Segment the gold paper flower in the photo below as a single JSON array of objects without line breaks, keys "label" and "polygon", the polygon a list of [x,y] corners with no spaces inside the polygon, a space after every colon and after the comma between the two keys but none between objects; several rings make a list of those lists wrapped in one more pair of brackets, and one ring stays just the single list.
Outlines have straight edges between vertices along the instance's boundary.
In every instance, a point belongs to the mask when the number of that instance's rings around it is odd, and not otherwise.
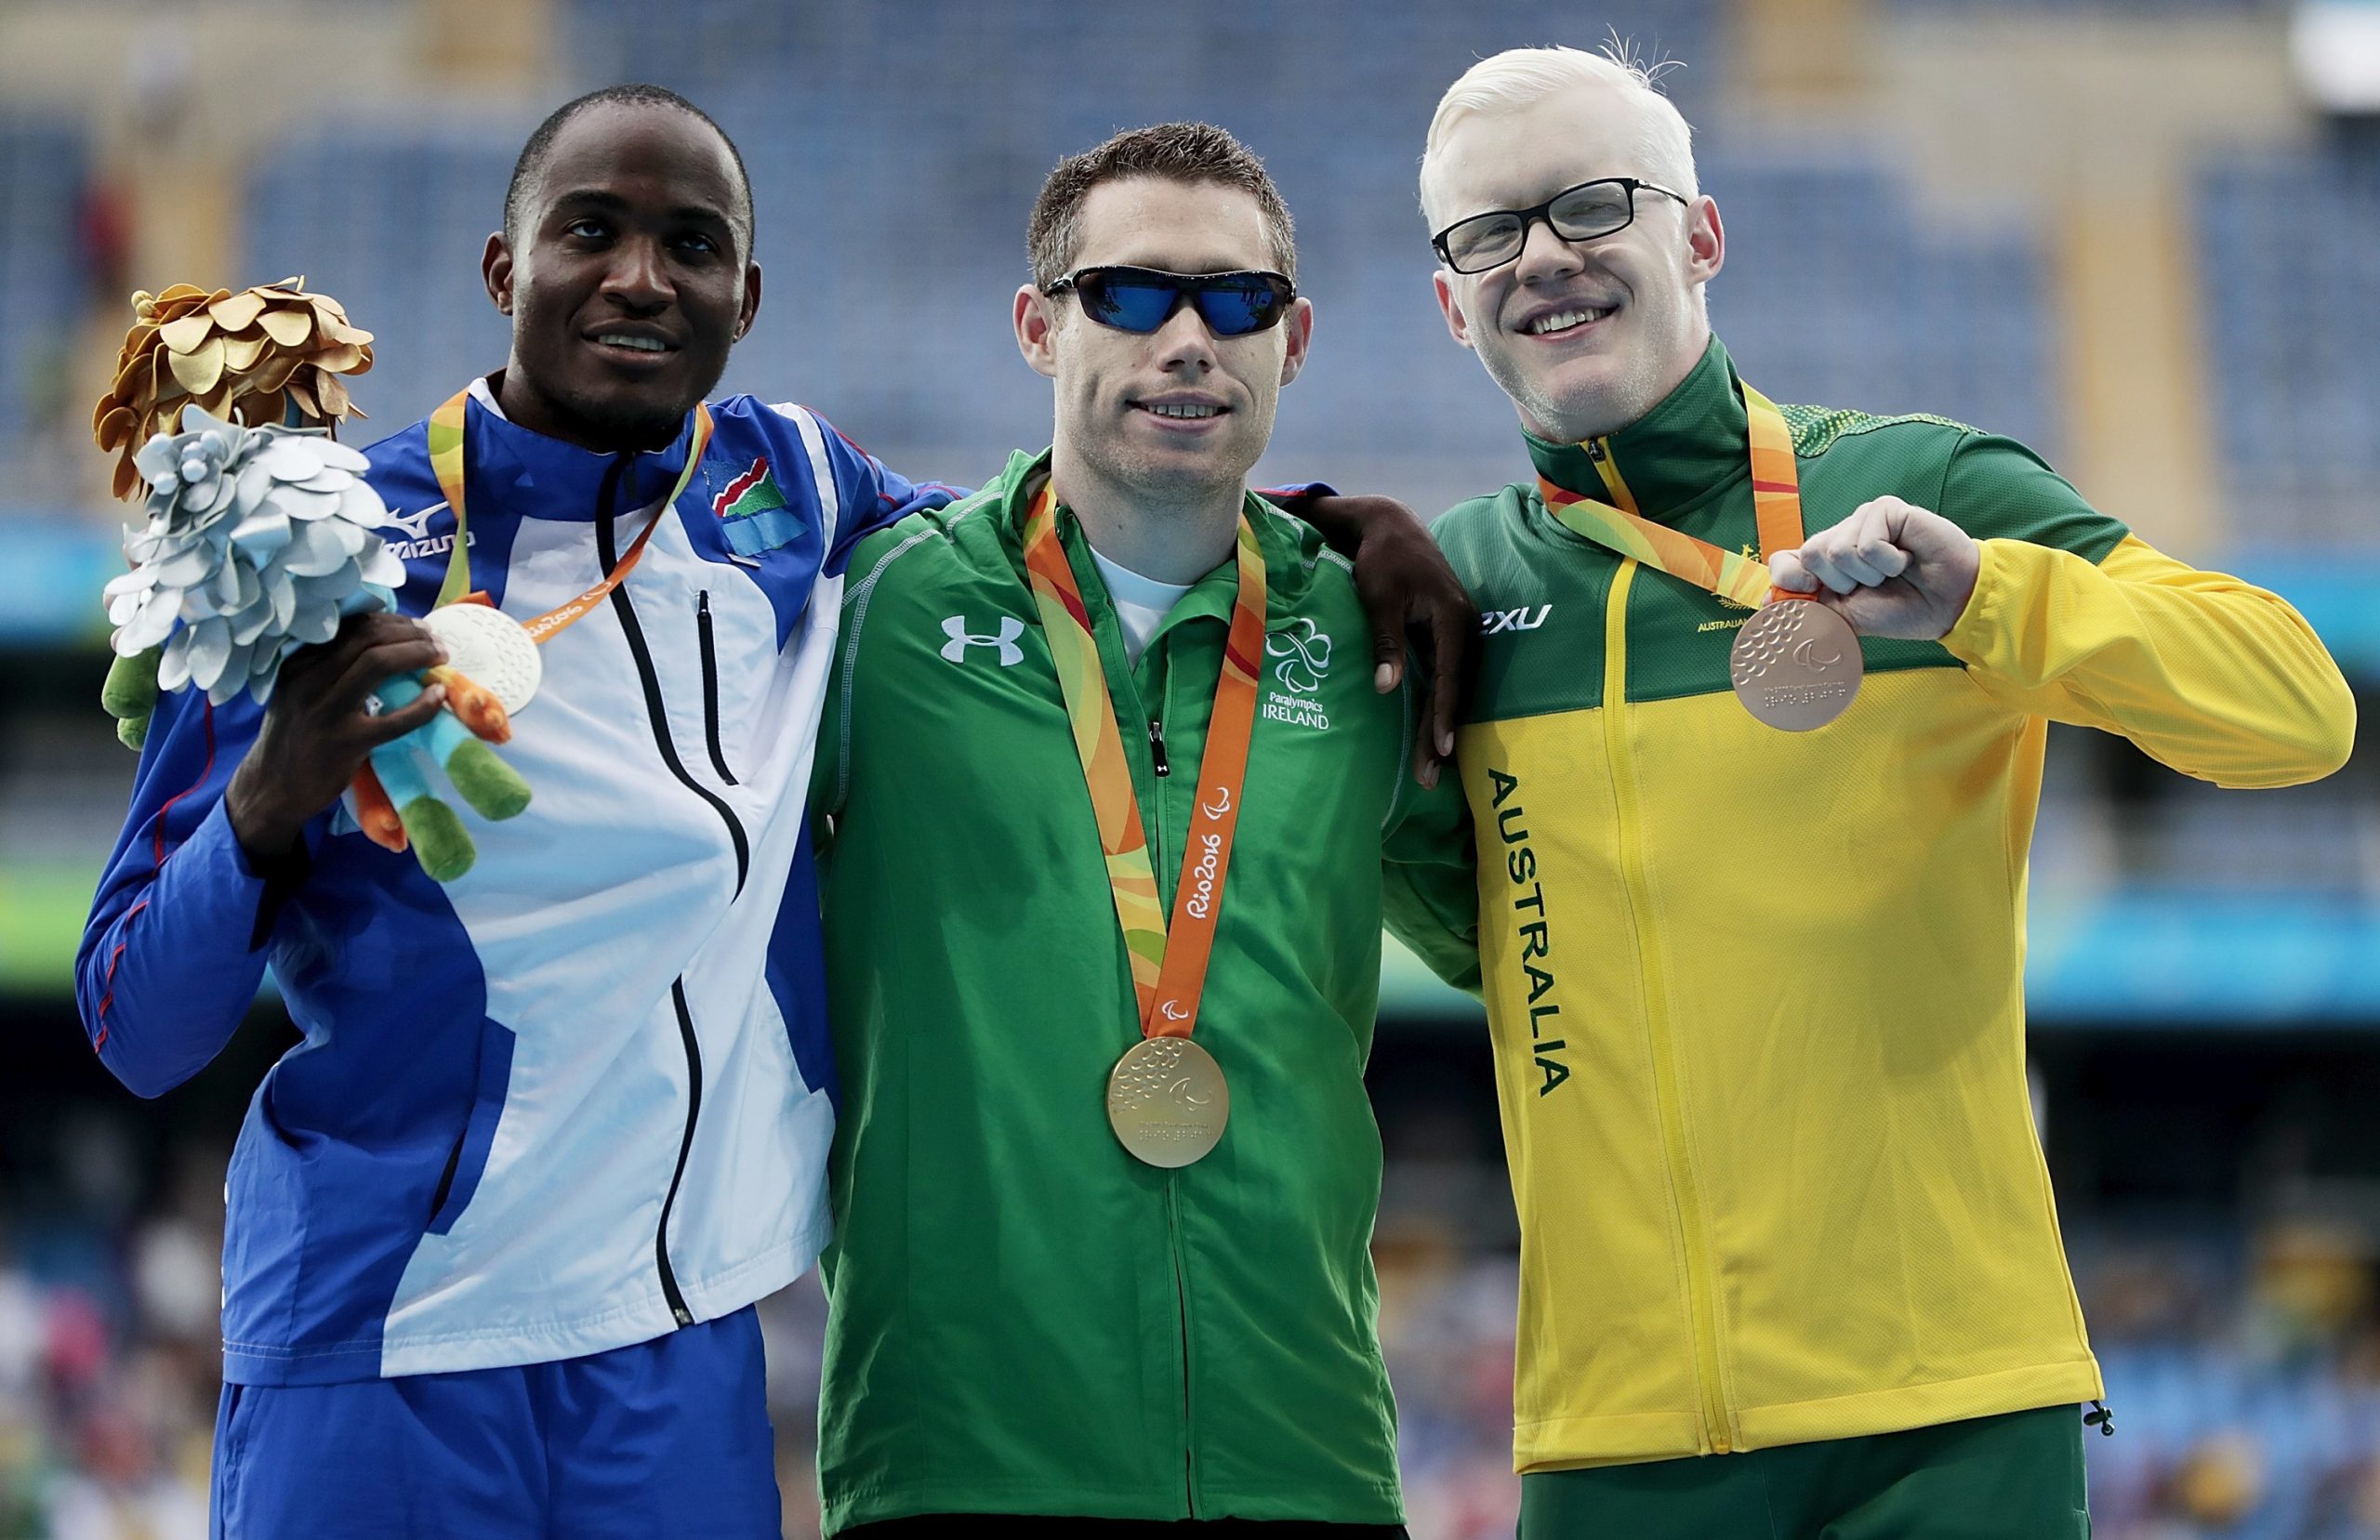
[{"label": "gold paper flower", "polygon": [[184,405],[193,403],[218,419],[250,427],[283,424],[293,406],[304,419],[334,428],[350,415],[360,416],[338,375],[366,373],[372,365],[372,334],[351,326],[337,300],[304,291],[301,276],[236,292],[178,284],[153,296],[143,290],[132,296],[137,320],[126,337],[112,385],[95,408],[92,431],[100,449],[118,453],[112,492],[127,501],[147,488],[133,458],[156,431],[172,431]]}]

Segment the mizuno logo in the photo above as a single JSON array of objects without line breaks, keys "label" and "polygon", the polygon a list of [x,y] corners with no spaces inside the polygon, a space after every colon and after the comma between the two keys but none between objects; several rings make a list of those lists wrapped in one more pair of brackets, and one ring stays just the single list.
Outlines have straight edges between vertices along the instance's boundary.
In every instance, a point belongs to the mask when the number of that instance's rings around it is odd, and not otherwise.
[{"label": "mizuno logo", "polygon": [[420,541],[427,537],[429,521],[435,514],[448,507],[447,502],[442,501],[411,515],[399,515],[392,513],[383,528],[392,528],[401,532],[407,541]]},{"label": "mizuno logo", "polygon": [[[404,538],[387,540],[388,549],[400,559],[411,560],[451,553],[456,539],[452,532],[431,536],[428,532],[430,520],[449,507],[447,502],[442,501],[409,515],[391,514],[381,529],[397,531]],[[466,538],[467,546],[476,545],[476,533]]]},{"label": "mizuno logo", "polygon": [[1527,605],[1510,610],[1482,613],[1481,631],[1483,635],[1495,635],[1502,632],[1533,630],[1544,625],[1553,606],[1549,603],[1537,607],[1533,612]]},{"label": "mizuno logo", "polygon": [[1022,620],[1013,616],[999,616],[997,633],[991,636],[969,633],[964,616],[953,615],[944,621],[941,626],[949,639],[939,651],[942,656],[952,663],[964,663],[969,647],[978,646],[997,648],[998,666],[1007,667],[1023,662],[1023,651],[1017,643],[1025,631]]}]

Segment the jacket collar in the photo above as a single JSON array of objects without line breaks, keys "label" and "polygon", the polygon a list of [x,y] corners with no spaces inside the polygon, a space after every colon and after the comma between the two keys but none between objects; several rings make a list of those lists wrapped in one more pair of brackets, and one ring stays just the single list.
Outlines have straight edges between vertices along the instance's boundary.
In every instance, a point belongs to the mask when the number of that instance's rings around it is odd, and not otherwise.
[{"label": "jacket collar", "polygon": [[695,426],[690,410],[671,445],[654,452],[601,453],[554,439],[512,423],[502,412],[487,375],[471,383],[466,431],[467,492],[472,519],[509,514],[551,520],[593,522],[602,507],[604,484],[617,467],[618,484],[609,506],[616,515],[642,508],[668,493],[684,466]]},{"label": "jacket collar", "polygon": [[1524,433],[1537,473],[1559,486],[1607,503],[1612,500],[1592,456],[1606,454],[1646,517],[1663,521],[1705,498],[1749,479],[1748,418],[1739,392],[1739,378],[1725,348],[1714,334],[1700,359],[1682,382],[1638,420],[1609,435],[1580,444],[1556,443]]},{"label": "jacket collar", "polygon": [[[1265,565],[1268,622],[1301,603],[1312,578],[1300,543],[1280,511],[1250,492],[1244,494],[1243,513],[1251,520]],[[1051,449],[1034,454],[1014,451],[1000,475],[984,490],[998,495],[1004,537],[1013,552],[1019,574],[1023,576],[1023,529],[1033,501],[1050,473]],[[1169,617],[1170,625],[1208,613],[1228,625],[1236,593],[1235,560],[1228,557],[1194,585]],[[1062,503],[1057,511],[1057,526],[1079,586],[1089,603],[1111,603],[1076,516]]]}]

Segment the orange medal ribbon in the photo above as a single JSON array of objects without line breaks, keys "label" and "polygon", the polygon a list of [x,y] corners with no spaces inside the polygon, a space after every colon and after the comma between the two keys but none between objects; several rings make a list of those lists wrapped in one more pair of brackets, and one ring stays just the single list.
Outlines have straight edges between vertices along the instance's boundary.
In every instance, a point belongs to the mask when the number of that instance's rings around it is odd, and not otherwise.
[{"label": "orange medal ribbon", "polygon": [[1664,573],[1749,607],[1758,608],[1775,592],[1766,562],[1781,551],[1797,549],[1805,539],[1790,429],[1777,407],[1746,382],[1741,388],[1748,418],[1750,462],[1762,558],[1758,561],[1644,518],[1610,454],[1607,437],[1582,443],[1612,501],[1608,506],[1540,477],[1538,485],[1549,512],[1576,533]]},{"label": "orange medal ribbon", "polygon": [[1056,527],[1054,493],[1045,482],[1031,505],[1024,529],[1025,562],[1098,823],[1114,901],[1130,962],[1144,1037],[1188,1037],[1194,1030],[1207,974],[1243,794],[1264,642],[1266,578],[1253,528],[1243,513],[1236,536],[1237,592],[1198,773],[1197,798],[1170,923],[1161,909],[1131,777],[1087,608]]},{"label": "orange medal ribbon", "polygon": [[[456,520],[456,529],[446,573],[432,608],[465,600],[469,592],[465,481],[465,431],[469,393],[468,389],[453,396],[432,414],[427,428],[431,467]],[[563,604],[521,624],[534,642],[543,643],[590,611],[628,575],[640,559],[650,538],[692,480],[713,431],[714,423],[706,404],[697,402],[694,410],[695,421],[686,460],[676,482],[649,522],[602,581]]]},{"label": "orange medal ribbon", "polygon": [[1755,718],[1782,731],[1809,731],[1831,723],[1854,702],[1865,670],[1858,640],[1847,622],[1807,594],[1775,589],[1767,560],[1803,545],[1805,532],[1790,428],[1775,404],[1747,383],[1741,386],[1747,415],[1752,481],[1763,560],[1731,552],[1642,517],[1610,454],[1607,437],[1583,444],[1613,501],[1609,507],[1540,478],[1540,491],[1550,512],[1568,529],[1609,549],[1757,611],[1738,633],[1730,651],[1730,684]]}]

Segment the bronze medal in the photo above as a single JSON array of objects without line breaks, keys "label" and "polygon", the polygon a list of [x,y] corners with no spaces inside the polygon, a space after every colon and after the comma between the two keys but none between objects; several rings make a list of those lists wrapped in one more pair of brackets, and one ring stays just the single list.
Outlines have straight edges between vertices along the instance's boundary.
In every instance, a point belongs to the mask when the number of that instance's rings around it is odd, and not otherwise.
[{"label": "bronze medal", "polygon": [[1752,715],[1768,726],[1789,731],[1808,731],[1827,725],[1851,704],[1863,678],[1863,661],[1858,638],[1842,615],[1813,600],[1779,597],[1761,608],[1739,631],[1731,651],[1730,670],[1734,690]]},{"label": "bronze medal", "polygon": [[1229,1114],[1229,1092],[1221,1069],[1208,1050],[1187,1037],[1160,1035],[1136,1041],[1118,1060],[1111,1072],[1106,1096],[1107,1113],[1114,1132],[1127,1152],[1148,1165],[1175,1169],[1193,1164],[1210,1152],[1221,1140]]}]

